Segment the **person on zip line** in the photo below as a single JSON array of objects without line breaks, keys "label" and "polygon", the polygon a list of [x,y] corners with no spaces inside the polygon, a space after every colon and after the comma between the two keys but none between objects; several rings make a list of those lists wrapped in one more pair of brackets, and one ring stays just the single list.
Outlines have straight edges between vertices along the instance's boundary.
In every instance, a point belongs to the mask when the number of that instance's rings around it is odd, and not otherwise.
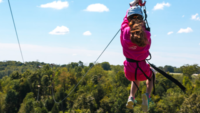
[{"label": "person on zip line", "polygon": [[123,53],[126,58],[124,62],[124,68],[125,76],[130,82],[131,80],[131,86],[130,95],[127,102],[126,107],[133,110],[133,106],[135,102],[136,104],[135,95],[139,87],[140,81],[146,81],[146,87],[147,85],[146,93],[142,95],[142,107],[143,111],[147,112],[149,106],[150,96],[153,87],[153,83],[155,79],[153,81],[153,75],[155,75],[155,73],[154,69],[150,67],[150,65],[146,63],[145,59],[149,56],[149,51],[151,44],[151,33],[145,29],[145,23],[143,13],[141,7],[138,5],[142,2],[138,0],[136,0],[132,2],[131,1],[130,6],[131,6],[126,13],[126,16],[125,16],[121,25],[121,32],[120,39],[123,50]]}]

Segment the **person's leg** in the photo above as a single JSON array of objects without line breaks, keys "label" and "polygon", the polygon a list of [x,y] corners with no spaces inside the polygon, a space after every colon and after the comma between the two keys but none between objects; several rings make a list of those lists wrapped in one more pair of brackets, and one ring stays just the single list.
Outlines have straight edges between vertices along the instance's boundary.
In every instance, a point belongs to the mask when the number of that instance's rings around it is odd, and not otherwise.
[{"label": "person's leg", "polygon": [[[156,74],[153,68],[151,68],[152,72],[153,72],[151,78],[151,80],[150,82],[147,78],[146,85],[147,87],[146,92],[148,95],[149,96],[150,96],[153,88],[153,74],[154,72],[154,76]],[[154,81],[155,81],[155,80],[154,79]]]},{"label": "person's leg", "polygon": [[[136,93],[138,89],[137,87],[138,86],[139,88],[140,81],[136,81],[133,82],[132,80],[131,85],[130,97],[133,97],[134,98]],[[137,86],[134,84],[134,82],[136,83],[137,85]]]},{"label": "person's leg", "polygon": [[130,95],[127,102],[126,107],[130,109],[133,109],[133,106],[136,101],[133,99],[135,99],[135,95],[138,89],[137,86],[139,87],[140,82],[139,81],[135,81],[135,83],[138,85],[136,86],[133,81],[131,83],[131,88]]},{"label": "person's leg", "polygon": [[151,81],[147,80],[146,83],[146,88],[147,86],[146,92],[148,95],[149,96],[151,94],[153,86],[153,77],[151,77]]},{"label": "person's leg", "polygon": [[151,68],[152,72],[153,72],[151,78],[150,79],[152,80],[149,81],[148,79],[146,82],[147,87],[146,92],[146,93],[142,95],[142,108],[144,112],[147,112],[148,110],[150,98],[150,95],[152,91],[153,87],[153,81],[155,81],[153,78],[153,74],[154,72],[154,76],[156,74],[154,70]]}]

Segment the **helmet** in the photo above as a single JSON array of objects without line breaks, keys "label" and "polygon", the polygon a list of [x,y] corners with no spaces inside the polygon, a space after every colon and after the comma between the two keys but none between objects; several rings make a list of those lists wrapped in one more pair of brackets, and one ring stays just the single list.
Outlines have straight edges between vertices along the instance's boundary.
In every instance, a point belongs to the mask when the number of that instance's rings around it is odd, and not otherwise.
[{"label": "helmet", "polygon": [[128,17],[135,14],[141,15],[143,18],[143,13],[141,7],[137,6],[133,6],[129,8],[127,16]]}]

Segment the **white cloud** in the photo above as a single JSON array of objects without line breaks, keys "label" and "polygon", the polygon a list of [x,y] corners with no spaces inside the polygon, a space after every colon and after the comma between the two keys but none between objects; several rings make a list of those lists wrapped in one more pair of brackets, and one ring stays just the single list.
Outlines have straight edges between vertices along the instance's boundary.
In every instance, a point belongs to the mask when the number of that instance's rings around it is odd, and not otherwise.
[{"label": "white cloud", "polygon": [[168,3],[162,2],[164,3],[157,3],[156,6],[155,5],[153,10],[161,10],[165,8],[163,7],[170,7],[170,4]]},{"label": "white cloud", "polygon": [[68,28],[64,26],[60,26],[62,27],[57,26],[53,31],[49,32],[49,34],[56,35],[63,35],[67,33],[69,33],[69,28]]},{"label": "white cloud", "polygon": [[200,43],[199,44],[200,46]]},{"label": "white cloud", "polygon": [[178,32],[179,33],[189,33],[194,31],[189,27],[188,27],[185,29],[181,28]]},{"label": "white cloud", "polygon": [[199,18],[198,13],[194,14],[196,15],[192,15],[191,19],[194,20],[199,20],[200,22],[200,16]]},{"label": "white cloud", "polygon": [[68,7],[69,5],[67,1],[64,2],[60,1],[53,1],[53,2],[41,5],[40,7],[43,8],[51,8],[60,10],[61,9]]},{"label": "white cloud", "polygon": [[84,36],[88,36],[92,35],[90,31],[87,31],[83,33]]},{"label": "white cloud", "polygon": [[0,4],[2,1],[4,0],[0,0]]},{"label": "white cloud", "polygon": [[173,31],[169,32],[168,31],[168,35],[174,34],[173,33]]},{"label": "white cloud", "polygon": [[185,17],[185,15],[181,16],[184,17]]},{"label": "white cloud", "polygon": [[87,7],[85,11],[94,12],[107,12],[110,10],[103,4],[98,3],[96,4],[92,4]]}]

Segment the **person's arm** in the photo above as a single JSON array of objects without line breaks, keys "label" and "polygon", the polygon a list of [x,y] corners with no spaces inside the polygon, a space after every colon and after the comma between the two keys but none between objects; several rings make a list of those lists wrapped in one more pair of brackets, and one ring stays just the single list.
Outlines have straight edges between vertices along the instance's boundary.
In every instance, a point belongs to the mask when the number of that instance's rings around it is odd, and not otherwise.
[{"label": "person's arm", "polygon": [[121,29],[122,31],[127,27],[129,26],[129,22],[127,17],[128,11],[127,11],[125,16],[121,25]]}]

